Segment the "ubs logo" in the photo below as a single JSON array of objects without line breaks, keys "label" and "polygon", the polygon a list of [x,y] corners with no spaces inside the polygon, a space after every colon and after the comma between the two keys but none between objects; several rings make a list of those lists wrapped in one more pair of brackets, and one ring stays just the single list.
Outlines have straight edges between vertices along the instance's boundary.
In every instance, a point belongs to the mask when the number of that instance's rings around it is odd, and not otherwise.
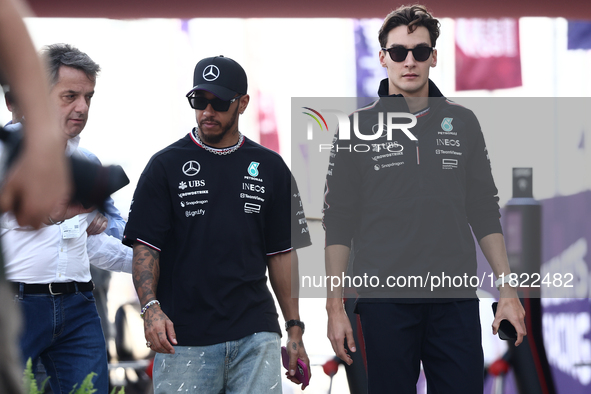
[{"label": "ubs logo", "polygon": [[205,186],[205,180],[196,180],[194,181],[190,181],[188,182],[188,186],[193,188],[197,187],[201,187]]}]

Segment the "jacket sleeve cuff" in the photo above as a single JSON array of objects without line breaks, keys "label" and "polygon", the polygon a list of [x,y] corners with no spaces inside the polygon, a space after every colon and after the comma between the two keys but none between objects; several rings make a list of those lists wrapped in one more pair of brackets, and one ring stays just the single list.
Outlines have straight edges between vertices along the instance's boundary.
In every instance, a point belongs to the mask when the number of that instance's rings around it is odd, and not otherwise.
[{"label": "jacket sleeve cuff", "polygon": [[497,233],[503,234],[502,227],[499,218],[489,218],[485,219],[479,220],[477,224],[472,224],[472,229],[476,238],[479,243],[481,239],[490,234]]},{"label": "jacket sleeve cuff", "polygon": [[328,232],[327,230],[325,240],[325,248],[326,246],[335,245],[343,245],[351,248],[351,244],[352,236],[345,233],[337,232]]}]

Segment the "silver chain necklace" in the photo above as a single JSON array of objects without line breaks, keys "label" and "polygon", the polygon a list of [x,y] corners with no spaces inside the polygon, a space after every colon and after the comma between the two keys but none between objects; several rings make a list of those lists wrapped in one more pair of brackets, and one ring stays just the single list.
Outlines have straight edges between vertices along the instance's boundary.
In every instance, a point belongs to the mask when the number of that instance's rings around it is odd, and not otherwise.
[{"label": "silver chain necklace", "polygon": [[199,145],[209,152],[219,155],[227,155],[235,151],[243,144],[244,136],[239,131],[239,138],[238,142],[234,145],[230,147],[226,148],[214,148],[207,145],[201,141],[198,135],[197,129],[195,127],[193,130],[193,135]]}]

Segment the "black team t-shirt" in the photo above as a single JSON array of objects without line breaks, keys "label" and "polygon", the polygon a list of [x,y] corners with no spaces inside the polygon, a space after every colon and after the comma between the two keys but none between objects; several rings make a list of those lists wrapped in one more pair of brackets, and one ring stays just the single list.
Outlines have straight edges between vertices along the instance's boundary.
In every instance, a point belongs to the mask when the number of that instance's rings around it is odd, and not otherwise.
[{"label": "black team t-shirt", "polygon": [[160,252],[160,275],[156,295],[161,304],[162,309],[173,322],[179,346],[204,346],[242,338],[251,334],[264,331],[281,333],[274,302],[266,283],[267,257],[291,250],[290,229],[290,171],[278,154],[251,141],[245,137],[242,145],[232,153],[219,155],[204,149],[190,134],[157,153],[152,157],[141,176],[134,194],[123,242],[130,247],[136,241]]}]

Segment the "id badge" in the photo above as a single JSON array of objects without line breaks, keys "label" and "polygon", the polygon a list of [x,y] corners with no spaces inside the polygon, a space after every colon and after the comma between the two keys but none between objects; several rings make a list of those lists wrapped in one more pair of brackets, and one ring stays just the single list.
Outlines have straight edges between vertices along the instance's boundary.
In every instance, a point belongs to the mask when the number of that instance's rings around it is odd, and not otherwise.
[{"label": "id badge", "polygon": [[60,226],[61,231],[63,239],[71,239],[76,238],[80,236],[80,227],[79,216],[74,217],[69,219],[63,222]]}]

